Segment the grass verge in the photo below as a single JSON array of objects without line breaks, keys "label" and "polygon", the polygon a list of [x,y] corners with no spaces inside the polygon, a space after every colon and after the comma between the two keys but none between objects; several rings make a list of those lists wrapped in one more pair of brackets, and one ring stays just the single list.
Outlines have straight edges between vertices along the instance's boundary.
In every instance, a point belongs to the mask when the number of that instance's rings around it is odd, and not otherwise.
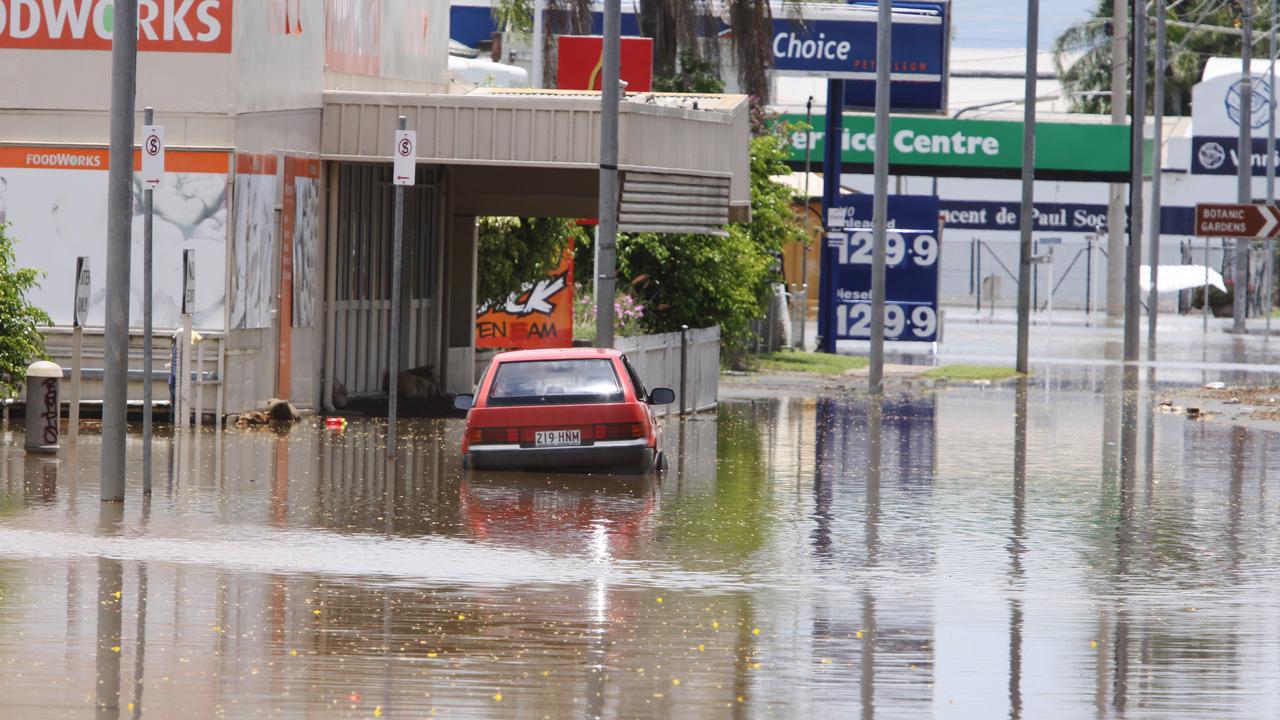
[{"label": "grass verge", "polygon": [[995,366],[967,365],[960,364],[944,366],[932,369],[923,373],[923,377],[953,381],[980,380],[997,381],[1019,376],[1018,372],[1012,368]]},{"label": "grass verge", "polygon": [[797,372],[827,375],[837,375],[851,369],[862,368],[868,366],[869,360],[864,357],[847,356],[824,353],[794,352],[776,352],[757,355],[758,370],[776,372]]}]

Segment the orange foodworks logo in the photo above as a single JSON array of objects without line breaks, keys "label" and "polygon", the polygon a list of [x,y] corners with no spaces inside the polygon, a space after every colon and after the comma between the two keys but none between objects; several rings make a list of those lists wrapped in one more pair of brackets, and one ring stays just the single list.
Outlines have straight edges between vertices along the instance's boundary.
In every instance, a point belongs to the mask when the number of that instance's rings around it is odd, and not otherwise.
[{"label": "orange foodworks logo", "polygon": [[[58,50],[110,50],[114,25],[114,6],[112,0],[0,0],[0,48]],[[138,49],[145,51],[229,53],[231,49],[232,23],[232,0],[138,0]]]}]

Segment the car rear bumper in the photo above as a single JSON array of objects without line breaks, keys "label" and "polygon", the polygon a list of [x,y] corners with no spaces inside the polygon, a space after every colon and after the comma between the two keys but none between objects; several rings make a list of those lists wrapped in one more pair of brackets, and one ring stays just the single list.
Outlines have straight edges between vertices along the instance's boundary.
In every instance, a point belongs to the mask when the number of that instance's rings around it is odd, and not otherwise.
[{"label": "car rear bumper", "polygon": [[621,469],[644,472],[652,467],[654,452],[645,439],[620,441],[600,441],[590,445],[540,448],[505,445],[476,445],[471,447],[466,455],[467,463],[470,468],[480,470],[562,469],[594,468],[599,469]]}]

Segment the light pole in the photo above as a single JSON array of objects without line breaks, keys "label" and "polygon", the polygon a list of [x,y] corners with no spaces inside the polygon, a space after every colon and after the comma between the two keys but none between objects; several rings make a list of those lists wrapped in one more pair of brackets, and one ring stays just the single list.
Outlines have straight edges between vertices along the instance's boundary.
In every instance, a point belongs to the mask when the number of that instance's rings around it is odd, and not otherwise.
[{"label": "light pole", "polygon": [[[1252,0],[1241,0],[1242,39],[1240,97],[1238,114],[1239,126],[1237,182],[1238,202],[1243,204],[1252,203],[1252,140],[1251,136],[1252,108],[1252,27],[1253,21]],[[1237,239],[1235,245],[1233,315],[1233,333],[1242,334],[1246,331],[1245,317],[1247,309],[1248,273],[1248,253],[1251,243],[1244,239]]]},{"label": "light pole", "polygon": [[1158,310],[1158,272],[1160,252],[1162,196],[1163,130],[1165,86],[1166,40],[1166,0],[1156,0],[1156,55],[1153,106],[1154,119],[1152,203],[1149,231],[1150,235],[1149,256],[1151,286],[1148,297],[1148,359],[1154,361],[1156,357],[1156,341]]},{"label": "light pole", "polygon": [[[877,24],[877,71],[875,105],[875,135],[877,139],[874,156],[873,243],[871,282],[871,304],[869,393],[875,397],[883,394],[884,333],[885,317],[888,181],[890,122],[890,71],[892,63],[892,2],[880,0]],[[827,144],[834,144],[836,138],[828,137]]]},{"label": "light pole", "polygon": [[1017,310],[1017,340],[1015,369],[1020,373],[1028,373],[1029,333],[1031,297],[1031,279],[1034,191],[1035,130],[1038,41],[1039,0],[1028,0],[1027,6],[1026,53],[1022,171],[1022,188],[1020,214],[1020,253]]},{"label": "light pole", "polygon": [[1140,291],[1139,274],[1140,270],[1143,214],[1144,153],[1144,130],[1146,107],[1146,0],[1133,0],[1134,36],[1131,136],[1131,164],[1129,238],[1126,258],[1127,262],[1125,288],[1124,343],[1124,362],[1137,362],[1139,353]]}]

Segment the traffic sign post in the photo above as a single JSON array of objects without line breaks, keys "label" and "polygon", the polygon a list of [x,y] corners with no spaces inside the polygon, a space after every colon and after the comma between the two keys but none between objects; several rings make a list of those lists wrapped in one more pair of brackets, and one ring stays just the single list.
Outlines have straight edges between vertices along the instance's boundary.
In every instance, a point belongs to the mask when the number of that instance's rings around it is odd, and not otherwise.
[{"label": "traffic sign post", "polygon": [[165,141],[164,128],[154,124],[154,109],[147,106],[144,110],[144,121],[142,155],[142,179],[144,186],[144,251],[143,274],[143,495],[150,495],[152,486],[151,464],[152,454],[153,392],[151,375],[153,363],[153,190],[163,179],[165,160]]},{"label": "traffic sign post", "polygon": [[1280,206],[1267,204],[1244,204],[1200,203],[1195,206],[1195,235],[1202,237],[1224,237],[1254,239],[1259,238],[1274,238],[1280,235]]},{"label": "traffic sign post", "polygon": [[406,130],[406,116],[399,116],[393,151],[393,177],[395,188],[393,227],[393,250],[388,384],[388,411],[387,456],[389,460],[396,460],[396,434],[400,337],[402,253],[403,198],[404,186],[413,186],[416,175],[416,131]]},{"label": "traffic sign post", "polygon": [[71,393],[69,409],[69,424],[70,444],[75,445],[78,440],[82,359],[83,332],[82,325],[87,317],[91,286],[89,257],[81,256],[76,258],[76,281],[73,312],[73,353],[71,373]]},{"label": "traffic sign post", "polygon": [[182,335],[178,354],[180,370],[179,377],[179,428],[188,429],[191,424],[191,364],[190,360],[193,331],[193,316],[195,293],[195,249],[183,250],[183,269],[184,275],[182,291],[181,321],[182,325]]}]

